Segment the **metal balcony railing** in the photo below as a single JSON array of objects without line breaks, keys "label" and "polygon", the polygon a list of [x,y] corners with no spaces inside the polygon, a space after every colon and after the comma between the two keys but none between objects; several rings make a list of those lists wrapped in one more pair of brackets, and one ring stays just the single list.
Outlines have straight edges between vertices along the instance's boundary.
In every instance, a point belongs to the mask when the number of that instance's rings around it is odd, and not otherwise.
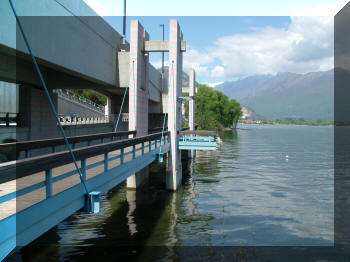
[{"label": "metal balcony railing", "polygon": [[[118,114],[107,115],[101,116],[82,116],[75,114],[70,113],[68,114],[59,114],[59,119],[61,124],[64,125],[79,125],[92,124],[115,123],[118,116]],[[121,121],[124,122],[128,122],[129,120],[129,114],[127,113],[122,113],[121,116]]]},{"label": "metal balcony railing", "polygon": [[90,108],[101,112],[104,113],[105,109],[105,107],[101,105],[99,105],[90,100],[78,95],[69,93],[68,91],[64,91],[60,89],[56,89],[52,91],[62,97],[64,97],[72,101],[74,101],[86,106]]}]

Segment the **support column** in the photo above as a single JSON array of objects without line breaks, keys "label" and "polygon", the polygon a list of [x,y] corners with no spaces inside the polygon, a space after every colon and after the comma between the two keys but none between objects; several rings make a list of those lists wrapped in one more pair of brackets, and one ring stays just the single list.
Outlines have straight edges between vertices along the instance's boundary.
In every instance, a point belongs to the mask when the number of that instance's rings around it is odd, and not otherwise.
[{"label": "support column", "polygon": [[168,111],[168,129],[170,132],[171,146],[168,168],[166,176],[166,188],[169,190],[176,191],[180,187],[182,179],[181,152],[178,148],[178,131],[180,131],[182,122],[181,115],[181,104],[177,98],[182,95],[182,59],[181,46],[182,34],[177,19],[172,19],[170,22],[169,52],[169,70]]},{"label": "support column", "polygon": [[[189,94],[190,98],[189,103],[189,127],[191,131],[195,130],[195,98],[196,94],[195,79],[195,73],[194,69],[192,69],[190,70],[189,79]],[[190,158],[194,158],[196,150],[192,150],[189,152],[189,156]]]},{"label": "support column", "polygon": [[[50,104],[44,90],[28,85],[20,85],[19,92],[19,110],[21,117],[21,125],[24,127],[28,127],[28,140],[34,140],[52,138],[56,137],[60,135],[57,125],[56,119],[54,115],[51,110]],[[49,90],[50,95],[57,111],[58,98],[57,94],[52,92],[52,90]]]},{"label": "support column", "polygon": [[[148,55],[143,54],[144,46],[144,41],[149,40],[149,36],[137,19],[131,21],[130,36],[130,60],[129,83],[129,130],[137,130],[137,136],[148,135],[148,103],[149,99],[148,94],[148,84],[149,60]],[[149,174],[149,170],[147,166],[139,172],[127,179],[127,188],[134,189],[143,185],[147,181]]]}]

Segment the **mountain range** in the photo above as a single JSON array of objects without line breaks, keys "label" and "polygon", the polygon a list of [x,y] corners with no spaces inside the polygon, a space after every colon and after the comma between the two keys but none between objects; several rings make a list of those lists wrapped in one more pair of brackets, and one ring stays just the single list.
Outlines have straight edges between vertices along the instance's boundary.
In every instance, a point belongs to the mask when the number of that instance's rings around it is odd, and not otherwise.
[{"label": "mountain range", "polygon": [[250,76],[241,80],[230,82],[225,82],[215,87],[215,89],[221,91],[232,99],[236,99],[241,105],[249,108],[261,116],[268,119],[283,119],[288,117],[295,118],[303,118],[307,120],[333,120],[334,112],[334,70],[314,72],[304,74],[288,73],[279,73],[275,75],[262,75]]}]

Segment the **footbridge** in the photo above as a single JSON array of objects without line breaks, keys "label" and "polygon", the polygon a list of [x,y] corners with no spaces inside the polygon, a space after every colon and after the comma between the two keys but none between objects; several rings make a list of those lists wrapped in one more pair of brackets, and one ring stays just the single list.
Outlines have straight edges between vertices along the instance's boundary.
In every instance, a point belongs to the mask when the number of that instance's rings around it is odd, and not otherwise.
[{"label": "footbridge", "polygon": [[[0,218],[0,226],[1,230],[0,239],[0,261],[17,246],[24,246],[81,208],[89,208],[87,194],[74,166],[69,151],[60,152],[31,157],[16,161],[7,162],[0,165],[1,181],[0,204],[1,209]],[[169,131],[166,132],[108,142],[79,148],[73,150],[76,158],[80,163],[79,167],[90,194],[100,194],[109,190],[158,159],[159,154],[166,154],[170,150],[169,137]],[[45,141],[30,142],[26,145],[22,143],[19,149],[28,150],[34,144],[51,147],[61,145],[60,141],[51,141],[51,145],[45,145]],[[104,139],[107,135],[95,136],[94,139]],[[93,212],[98,212],[96,205]],[[1,145],[3,149],[10,146]],[[118,133],[114,136],[125,135]]]},{"label": "footbridge", "polygon": [[[32,0],[24,1],[0,1],[0,24],[5,26],[0,26],[0,80],[17,84],[19,89],[16,99],[18,103],[18,111],[7,114],[4,120],[6,124],[1,126],[0,132],[10,135],[0,146],[0,261],[17,247],[24,246],[81,208],[90,213],[99,213],[99,196],[126,180],[127,189],[136,190],[147,182],[150,163],[166,161],[165,185],[167,190],[177,191],[181,185],[182,175],[181,150],[185,150],[189,157],[195,157],[195,150],[216,150],[215,133],[195,130],[195,108],[196,94],[194,69],[189,71],[189,86],[182,87],[182,58],[187,46],[177,19],[169,20],[169,41],[151,41],[148,33],[138,20],[130,20],[130,43],[123,44],[121,35],[91,10],[81,1],[55,0]],[[71,116],[68,122],[75,122],[74,128],[57,114],[57,89],[76,89],[92,89],[107,96],[106,114],[103,123],[79,116]],[[149,62],[149,52],[169,52],[169,75],[167,79]],[[183,130],[182,104],[189,100],[188,130]],[[9,3],[14,3],[19,13],[16,17]],[[186,98],[181,95],[183,87],[190,95]],[[118,116],[116,123],[109,121],[113,114]],[[21,31],[15,29],[20,25]]]},{"label": "footbridge", "polygon": [[[0,260],[17,247],[25,246],[73,213],[83,208],[88,212],[98,213],[100,208],[99,199],[100,195],[116,186],[154,162],[163,162],[162,156],[167,154],[171,150],[170,132],[166,131],[138,137],[125,138],[125,136],[136,136],[136,131],[119,132],[67,138],[74,149],[77,144],[85,143],[86,145],[72,150],[79,164],[79,168],[83,176],[83,181],[79,180],[78,172],[73,164],[71,156],[67,150],[57,152],[64,143],[62,138],[53,139],[1,144],[0,152],[6,155],[13,153],[19,154],[24,153],[22,159],[14,161],[8,161],[0,165],[0,182],[1,186],[0,199],[0,227],[2,231],[0,238]],[[215,150],[216,146],[215,139],[215,134],[207,131],[180,131],[179,136],[191,136],[185,145],[181,139],[178,145],[180,149],[195,150]],[[40,153],[36,156],[32,156],[29,152],[49,148],[52,152],[47,154]],[[205,143],[207,137],[203,137],[203,133],[213,135],[209,143]],[[87,186],[88,192],[84,189],[83,182]]]}]

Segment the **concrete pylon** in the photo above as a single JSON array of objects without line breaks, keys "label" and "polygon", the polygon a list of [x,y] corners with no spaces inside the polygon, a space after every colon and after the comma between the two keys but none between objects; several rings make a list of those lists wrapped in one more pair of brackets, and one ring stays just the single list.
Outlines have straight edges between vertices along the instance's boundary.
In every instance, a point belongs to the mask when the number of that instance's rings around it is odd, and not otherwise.
[{"label": "concrete pylon", "polygon": [[[195,70],[193,69],[190,70],[189,79],[189,94],[190,98],[189,103],[189,127],[191,131],[195,130],[195,99],[196,95],[195,76]],[[196,157],[195,156],[195,150],[191,150],[189,153],[189,157],[192,158]]]},{"label": "concrete pylon", "polygon": [[178,148],[178,131],[180,131],[182,122],[181,103],[178,98],[182,95],[182,57],[181,46],[182,34],[177,19],[172,19],[170,22],[169,51],[169,81],[168,88],[169,86],[168,95],[168,130],[170,131],[171,147],[170,154],[168,160],[168,168],[166,176],[166,188],[169,190],[175,191],[180,187],[182,179],[181,152]]},{"label": "concrete pylon", "polygon": [[195,73],[194,69],[192,69],[190,70],[189,79],[189,94],[190,98],[189,103],[189,126],[190,130],[195,130],[195,98],[196,94],[195,79]]},{"label": "concrete pylon", "polygon": [[[148,101],[149,99],[148,94],[149,60],[148,55],[143,54],[144,46],[144,41],[149,41],[149,36],[148,34],[138,20],[131,20],[130,37],[130,60],[129,83],[129,130],[137,130],[137,136],[148,135]],[[143,185],[147,181],[149,174],[149,170],[147,166],[139,172],[127,179],[127,188],[134,189]]]}]

